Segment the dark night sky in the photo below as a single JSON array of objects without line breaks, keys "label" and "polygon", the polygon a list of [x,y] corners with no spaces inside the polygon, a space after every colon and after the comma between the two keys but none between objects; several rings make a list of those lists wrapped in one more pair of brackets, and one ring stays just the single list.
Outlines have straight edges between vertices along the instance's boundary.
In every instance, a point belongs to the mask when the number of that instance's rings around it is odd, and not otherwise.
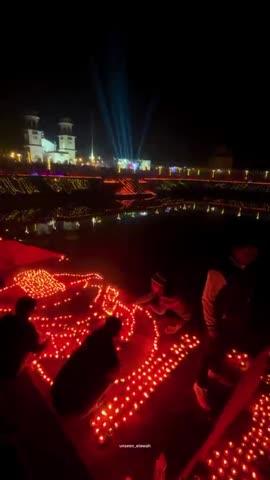
[{"label": "dark night sky", "polygon": [[126,60],[126,79],[129,95],[133,136],[137,138],[142,128],[149,103],[154,98],[154,107],[143,149],[143,158],[150,158],[157,163],[165,161],[176,163],[204,164],[209,153],[218,145],[227,145],[233,152],[237,165],[257,167],[270,165],[269,126],[269,85],[267,42],[261,31],[260,37],[251,29],[239,30],[236,35],[228,24],[221,30],[219,21],[210,29],[202,24],[199,31],[195,24],[186,29],[183,20],[166,32],[165,27],[148,25],[130,29],[129,33],[96,30],[82,34],[52,36],[51,41],[40,39],[30,43],[30,36],[24,34],[20,43],[13,47],[9,39],[3,53],[0,98],[0,146],[13,145],[18,137],[20,115],[31,110],[38,111],[42,119],[42,127],[50,137],[57,133],[56,123],[59,117],[66,115],[74,120],[79,150],[86,154],[90,141],[91,111],[94,117],[96,150],[106,156],[112,155],[112,149],[99,107],[92,74],[93,64],[98,67],[104,80],[110,79],[114,66],[113,60],[119,50]]}]

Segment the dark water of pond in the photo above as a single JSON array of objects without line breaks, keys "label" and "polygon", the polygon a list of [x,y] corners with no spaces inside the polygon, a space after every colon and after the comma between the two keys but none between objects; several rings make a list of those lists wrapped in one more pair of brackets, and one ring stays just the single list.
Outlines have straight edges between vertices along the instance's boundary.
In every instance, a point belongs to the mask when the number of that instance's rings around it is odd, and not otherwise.
[{"label": "dark water of pond", "polygon": [[95,216],[83,207],[74,208],[72,214],[59,216],[47,213],[41,220],[28,211],[18,219],[18,213],[11,213],[6,217],[2,216],[0,223],[0,235],[18,238],[25,242],[66,253],[80,270],[93,270],[101,272],[111,281],[135,294],[140,294],[147,290],[151,274],[160,269],[171,277],[177,290],[185,294],[193,302],[199,297],[208,267],[214,257],[220,255],[234,236],[244,235],[248,238],[255,236],[262,245],[264,254],[268,257],[268,247],[270,239],[270,216],[266,210],[249,210],[236,205],[228,207],[219,203],[210,205],[206,202],[198,203],[179,201],[172,203],[155,206],[148,203],[135,210],[120,210],[108,215],[104,211]]}]

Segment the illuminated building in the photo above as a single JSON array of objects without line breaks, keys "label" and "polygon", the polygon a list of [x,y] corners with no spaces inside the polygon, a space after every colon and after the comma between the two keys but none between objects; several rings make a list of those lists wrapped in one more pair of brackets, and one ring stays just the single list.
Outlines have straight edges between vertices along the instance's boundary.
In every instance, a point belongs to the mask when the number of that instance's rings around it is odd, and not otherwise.
[{"label": "illuminated building", "polygon": [[56,143],[44,137],[44,132],[38,128],[40,118],[36,115],[26,115],[25,118],[26,127],[24,131],[24,148],[26,153],[26,157],[29,162],[45,162],[49,164],[51,163],[75,163],[75,157],[76,153],[75,146],[75,136],[71,134],[73,125],[70,119],[65,118],[59,121],[60,132],[58,136],[58,149]]},{"label": "illuminated building", "polygon": [[41,161],[42,163],[44,158],[43,155],[42,139],[43,133],[38,127],[39,122],[40,118],[36,115],[26,115],[25,118],[26,127],[24,131],[24,146],[26,157],[29,162],[36,162]]},{"label": "illuminated building", "polygon": [[123,170],[121,169],[127,170],[131,170],[135,171],[137,170],[146,171],[150,171],[151,167],[151,160],[137,159],[117,158],[117,165],[118,171]]},{"label": "illuminated building", "polygon": [[72,129],[73,125],[70,119],[64,118],[59,122],[60,130],[60,135],[58,135],[59,141],[59,150],[57,153],[68,157],[68,161],[72,163],[74,163],[75,159],[75,137],[72,133]]}]

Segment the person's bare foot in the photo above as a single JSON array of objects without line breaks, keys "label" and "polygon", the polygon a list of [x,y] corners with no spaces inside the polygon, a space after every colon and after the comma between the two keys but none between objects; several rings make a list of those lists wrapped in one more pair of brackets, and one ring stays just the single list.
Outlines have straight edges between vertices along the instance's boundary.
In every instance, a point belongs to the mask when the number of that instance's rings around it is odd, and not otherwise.
[{"label": "person's bare foot", "polygon": [[221,384],[228,387],[232,386],[232,382],[221,374],[211,369],[209,369],[208,372],[208,378],[209,378],[216,381]]},{"label": "person's bare foot", "polygon": [[199,386],[198,383],[195,382],[193,386],[193,388],[197,401],[197,402],[202,409],[209,412],[211,409],[211,407],[209,403],[208,392],[209,391],[205,388]]},{"label": "person's bare foot", "polygon": [[148,304],[153,301],[154,297],[153,293],[151,292],[139,298],[135,303],[135,304],[139,305],[143,305]]},{"label": "person's bare foot", "polygon": [[154,313],[161,316],[165,314],[166,313],[166,309],[161,306],[158,304],[153,304],[153,303],[149,305],[149,307],[152,311]]},{"label": "person's bare foot", "polygon": [[179,323],[176,325],[167,326],[165,329],[165,334],[169,335],[173,335],[177,333],[181,328],[182,327],[181,323]]}]

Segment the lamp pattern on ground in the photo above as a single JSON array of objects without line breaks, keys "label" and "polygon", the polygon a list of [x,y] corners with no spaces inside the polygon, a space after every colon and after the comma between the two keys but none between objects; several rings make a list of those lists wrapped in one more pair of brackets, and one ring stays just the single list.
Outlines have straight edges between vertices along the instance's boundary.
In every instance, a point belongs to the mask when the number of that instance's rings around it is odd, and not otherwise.
[{"label": "lamp pattern on ground", "polygon": [[240,352],[235,349],[232,349],[231,351],[227,353],[227,359],[228,363],[234,367],[239,369],[239,370],[243,371],[247,370],[247,369],[249,365],[249,357],[247,353]]},{"label": "lamp pattern on ground", "polygon": [[[269,461],[270,457],[270,396],[269,392],[270,378],[270,374],[267,374],[261,378],[262,382],[261,386],[264,392],[257,395],[257,398],[250,408],[251,416],[248,428],[242,433],[241,437],[235,440],[224,440],[221,447],[212,452],[206,462],[208,472],[201,475],[196,475],[192,478],[207,480],[261,480],[265,478],[265,473],[268,472],[270,477]],[[232,367],[244,372],[249,366],[249,357],[247,353],[243,353],[234,349],[227,353],[227,361]]]},{"label": "lamp pattern on ground", "polygon": [[252,406],[251,410],[252,416],[249,428],[244,432],[238,441],[226,441],[219,450],[214,450],[211,454],[207,461],[208,471],[208,475],[202,477],[212,480],[259,480],[270,477],[265,475],[267,471],[269,475],[270,432],[270,395],[266,393],[261,393],[258,398]]},{"label": "lamp pattern on ground", "polygon": [[161,383],[164,382],[173,371],[200,342],[195,336],[183,335],[178,344],[173,345],[163,352],[159,345],[159,333],[155,319],[147,309],[135,305],[134,312],[138,311],[145,316],[145,320],[152,323],[152,340],[150,350],[145,359],[138,367],[131,370],[125,377],[117,378],[102,398],[101,402],[97,404],[91,419],[91,425],[99,443],[103,443],[122,425],[127,423],[129,418],[133,417],[142,406],[152,395]]},{"label": "lamp pattern on ground", "polygon": [[[32,369],[49,385],[53,385],[53,379],[60,367],[81,344],[85,338],[97,325],[102,323],[107,315],[114,315],[122,319],[122,327],[119,340],[118,349],[131,339],[135,329],[137,315],[142,316],[142,320],[151,326],[151,337],[148,350],[138,366],[132,369],[124,376],[116,379],[111,385],[102,398],[93,409],[95,413],[90,420],[90,424],[99,443],[105,442],[117,428],[126,423],[152,395],[161,383],[165,381],[177,367],[200,342],[197,338],[186,334],[181,337],[179,343],[166,347],[161,347],[159,343],[159,334],[156,320],[148,310],[137,305],[125,305],[120,299],[120,293],[118,289],[105,283],[103,277],[95,273],[80,274],[60,273],[53,274],[40,269],[23,271],[13,279],[13,283],[0,291],[0,301],[4,309],[12,310],[10,305],[4,305],[1,301],[1,295],[5,295],[15,289],[18,298],[22,291],[40,299],[36,311],[30,320],[34,323],[42,339],[48,339],[48,345],[45,351],[31,362]],[[87,306],[87,314],[72,313],[72,302],[83,293],[85,289],[94,289],[91,302]],[[64,311],[69,308],[69,312]]]},{"label": "lamp pattern on ground", "polygon": [[18,285],[25,293],[33,298],[37,299],[50,296],[65,290],[65,284],[58,282],[48,271],[41,269],[36,270],[29,270],[22,272],[15,276],[14,280],[16,285]]},{"label": "lamp pattern on ground", "polygon": [[[120,293],[118,289],[106,283],[101,275],[94,273],[78,274],[64,273],[52,274],[44,270],[28,270],[14,277],[11,283],[0,290],[0,311],[4,313],[12,310],[12,306],[5,299],[18,296],[26,293],[40,299],[37,310],[31,319],[36,326],[42,339],[48,338],[48,348],[30,363],[34,371],[51,386],[55,374],[64,362],[83,341],[93,328],[104,321],[106,315],[114,314],[122,320],[123,327],[121,331],[119,348],[131,339],[134,333],[137,315],[142,315],[144,320],[151,324],[151,341],[148,353],[138,366],[129,371],[127,375],[117,378],[94,408],[90,423],[98,442],[102,444],[122,425],[127,423],[153,394],[160,384],[164,382],[178,366],[199,343],[197,338],[186,334],[181,336],[178,343],[166,348],[159,344],[159,334],[155,318],[147,309],[136,305],[127,306],[120,301]],[[251,425],[237,442],[228,441],[222,448],[213,452],[207,462],[210,480],[235,480],[260,479],[257,466],[263,463],[270,451],[270,395],[263,392],[253,406]],[[95,289],[87,308],[87,315],[62,311],[68,306],[87,289]],[[227,355],[228,359],[242,369],[246,369],[247,355],[234,350]],[[270,384],[269,374],[264,378],[266,387]]]},{"label": "lamp pattern on ground", "polygon": [[[122,326],[119,344],[117,348],[119,350],[122,344],[129,341],[134,332],[135,320],[132,306],[128,307],[119,300],[119,291],[115,288],[106,284],[102,276],[96,273],[78,274],[60,273],[52,274],[43,269],[33,270],[35,269],[22,272],[14,277],[12,284],[0,290],[1,313],[11,312],[13,306],[4,303],[4,299],[7,294],[15,298],[21,297],[22,293],[39,299],[35,313],[30,319],[35,325],[42,340],[48,339],[48,345],[45,351],[32,361],[33,370],[39,374],[49,385],[53,385],[53,378],[62,365],[70,356],[73,351],[77,349],[92,330],[103,323],[107,315],[113,314],[122,320]],[[80,301],[80,297],[85,289],[89,289],[89,300],[91,296],[90,290],[95,293],[87,305],[87,311],[63,314],[63,310],[71,308],[76,298]]]}]

